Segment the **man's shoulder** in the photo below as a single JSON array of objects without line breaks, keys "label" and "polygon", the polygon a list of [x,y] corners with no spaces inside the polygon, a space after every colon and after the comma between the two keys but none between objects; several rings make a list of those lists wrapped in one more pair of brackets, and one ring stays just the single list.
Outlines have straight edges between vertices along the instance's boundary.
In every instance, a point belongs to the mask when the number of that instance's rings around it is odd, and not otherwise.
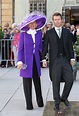
[{"label": "man's shoulder", "polygon": [[66,28],[63,28],[62,26],[63,31],[70,32],[70,30]]},{"label": "man's shoulder", "polygon": [[54,28],[53,28],[49,30],[47,30],[47,33],[49,33],[53,32]]}]

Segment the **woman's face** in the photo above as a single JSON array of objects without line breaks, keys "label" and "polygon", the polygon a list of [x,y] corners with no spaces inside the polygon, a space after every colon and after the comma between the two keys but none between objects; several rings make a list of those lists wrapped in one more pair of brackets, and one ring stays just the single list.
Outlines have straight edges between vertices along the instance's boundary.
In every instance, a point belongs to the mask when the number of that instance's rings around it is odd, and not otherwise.
[{"label": "woman's face", "polygon": [[21,31],[19,29],[15,29],[15,32],[18,33]]},{"label": "woman's face", "polygon": [[37,26],[37,24],[35,20],[33,23],[32,21],[29,25],[28,23],[29,30],[30,29],[34,30]]}]

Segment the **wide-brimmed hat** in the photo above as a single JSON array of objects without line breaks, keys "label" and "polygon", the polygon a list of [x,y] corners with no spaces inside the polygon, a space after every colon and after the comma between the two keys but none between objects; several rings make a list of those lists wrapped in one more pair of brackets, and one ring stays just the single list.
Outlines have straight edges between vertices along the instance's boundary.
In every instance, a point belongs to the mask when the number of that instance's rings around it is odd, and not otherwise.
[{"label": "wide-brimmed hat", "polygon": [[25,31],[29,30],[28,25],[29,24],[34,21],[36,21],[37,25],[37,28],[35,29],[39,30],[43,28],[45,26],[46,22],[46,17],[43,12],[35,11],[31,13],[27,16],[25,18],[22,22],[20,26],[20,29]]}]

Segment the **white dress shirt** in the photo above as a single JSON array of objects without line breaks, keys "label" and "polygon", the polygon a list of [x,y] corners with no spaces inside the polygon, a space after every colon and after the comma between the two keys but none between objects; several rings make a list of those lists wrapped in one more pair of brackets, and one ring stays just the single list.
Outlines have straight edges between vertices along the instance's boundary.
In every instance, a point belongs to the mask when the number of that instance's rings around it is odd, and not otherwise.
[{"label": "white dress shirt", "polygon": [[[57,28],[59,27],[55,27],[55,30],[57,34],[59,37],[60,39],[62,31],[62,27]],[[60,36],[59,33],[59,29],[60,31]]]},{"label": "white dress shirt", "polygon": [[31,34],[34,44],[35,42],[35,34],[37,33],[35,29],[34,30],[30,29],[26,32],[29,34]]}]

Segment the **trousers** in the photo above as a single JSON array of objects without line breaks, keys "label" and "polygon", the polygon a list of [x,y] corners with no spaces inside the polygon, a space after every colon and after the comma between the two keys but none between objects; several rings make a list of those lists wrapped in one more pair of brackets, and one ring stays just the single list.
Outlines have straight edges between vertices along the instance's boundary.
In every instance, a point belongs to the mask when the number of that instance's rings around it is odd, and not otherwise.
[{"label": "trousers", "polygon": [[60,57],[56,59],[52,67],[51,75],[52,77],[52,81],[53,91],[53,95],[55,102],[59,104],[60,102],[60,87],[61,77],[63,77],[65,83],[63,91],[62,96],[61,96],[63,100],[66,100],[68,97],[72,87],[73,83],[73,72],[71,64],[69,63],[66,57]]},{"label": "trousers", "polygon": [[41,84],[40,77],[38,77],[37,67],[36,64],[35,57],[34,55],[33,62],[33,72],[32,76],[33,74],[32,78],[23,78],[23,85],[25,97],[26,102],[27,106],[27,108],[29,108],[33,106],[32,101],[32,79],[33,81],[35,90],[37,103],[39,107],[41,105],[42,106],[43,105],[43,101],[41,88]]}]

